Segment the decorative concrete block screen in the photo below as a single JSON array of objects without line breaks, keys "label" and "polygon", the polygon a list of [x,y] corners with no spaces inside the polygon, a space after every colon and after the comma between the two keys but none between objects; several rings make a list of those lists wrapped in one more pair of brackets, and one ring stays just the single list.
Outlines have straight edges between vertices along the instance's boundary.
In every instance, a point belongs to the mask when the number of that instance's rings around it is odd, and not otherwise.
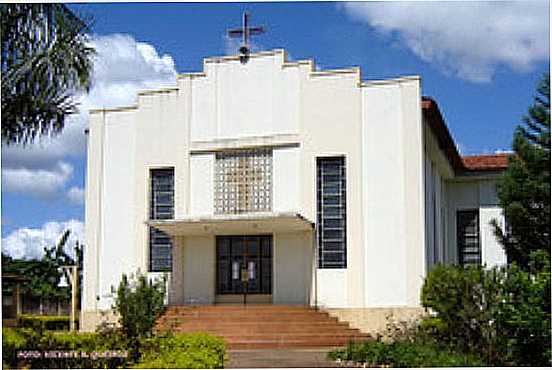
[{"label": "decorative concrete block screen", "polygon": [[215,214],[235,214],[249,212],[262,212],[271,211],[272,207],[272,148],[257,149],[239,150],[216,153],[215,178]]}]

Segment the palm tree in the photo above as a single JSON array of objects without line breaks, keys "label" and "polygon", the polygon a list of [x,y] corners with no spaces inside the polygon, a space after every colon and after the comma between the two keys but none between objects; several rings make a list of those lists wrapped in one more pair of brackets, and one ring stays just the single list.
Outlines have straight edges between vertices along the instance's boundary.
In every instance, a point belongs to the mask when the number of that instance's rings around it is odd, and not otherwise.
[{"label": "palm tree", "polygon": [[65,4],[1,4],[0,8],[1,26],[1,62],[2,102],[1,100],[2,139],[5,144],[20,143],[29,143],[44,135],[50,136],[58,133],[63,129],[66,116],[77,112],[77,105],[72,96],[79,91],[88,91],[91,83],[93,49],[89,46],[86,34],[88,27],[87,23],[79,18]]}]

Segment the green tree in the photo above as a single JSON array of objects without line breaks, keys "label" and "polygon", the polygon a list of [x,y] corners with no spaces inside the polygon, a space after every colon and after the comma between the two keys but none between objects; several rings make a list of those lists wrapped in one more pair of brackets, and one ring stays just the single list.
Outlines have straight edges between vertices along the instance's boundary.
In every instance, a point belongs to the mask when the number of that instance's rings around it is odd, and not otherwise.
[{"label": "green tree", "polygon": [[529,269],[530,256],[533,252],[541,250],[550,255],[550,106],[550,77],[547,73],[539,83],[533,105],[528,110],[528,115],[524,117],[523,124],[517,127],[514,134],[513,147],[515,154],[510,157],[508,169],[504,174],[498,184],[498,195],[507,223],[506,231],[502,229],[494,222],[495,232],[504,247],[510,262],[516,262],[521,268]]},{"label": "green tree", "polygon": [[0,5],[1,69],[2,78],[1,99],[2,138],[5,143],[28,143],[43,135],[51,135],[59,133],[63,129],[66,117],[76,112],[77,104],[72,97],[76,92],[90,89],[91,81],[93,48],[88,45],[86,34],[89,25],[74,14],[66,5],[50,3],[42,4],[27,4],[15,3]]},{"label": "green tree", "polygon": [[[75,258],[73,258],[65,252],[65,246],[70,235],[70,230],[66,230],[62,235],[56,245],[44,248],[45,255],[39,260],[26,260],[14,259],[2,253],[2,271],[17,274],[29,278],[23,285],[23,291],[41,300],[48,299],[61,299],[66,300],[70,299],[71,288],[63,288],[57,287],[62,274],[59,270],[59,266],[78,264],[80,272],[82,269],[82,246],[77,242],[75,246]],[[70,282],[69,276],[66,274],[66,281]],[[77,291],[77,293],[80,289],[80,283]],[[81,278],[78,282],[82,282]]]}]

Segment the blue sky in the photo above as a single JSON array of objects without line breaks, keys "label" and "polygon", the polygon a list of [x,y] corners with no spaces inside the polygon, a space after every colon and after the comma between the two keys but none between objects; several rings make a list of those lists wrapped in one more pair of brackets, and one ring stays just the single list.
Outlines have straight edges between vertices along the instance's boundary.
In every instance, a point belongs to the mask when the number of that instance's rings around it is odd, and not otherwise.
[{"label": "blue sky", "polygon": [[256,49],[285,48],[292,59],[314,59],[320,69],[360,66],[364,80],[391,78],[406,75],[421,75],[423,93],[437,100],[450,130],[462,154],[492,153],[510,148],[512,133],[531,103],[536,83],[549,68],[549,10],[547,1],[526,2],[462,3],[419,2],[415,3],[259,3],[83,4],[70,5],[73,10],[94,20],[90,38],[98,50],[94,88],[88,96],[82,96],[82,113],[69,122],[61,137],[44,141],[33,148],[2,147],[2,250],[17,256],[38,256],[44,244],[53,243],[66,226],[74,229],[74,239],[82,238],[84,214],[83,194],[85,166],[85,141],[83,133],[87,119],[86,108],[131,104],[138,89],[172,84],[176,72],[201,71],[203,57],[227,54],[234,51],[237,44],[225,38],[225,30],[239,26],[244,9],[251,11],[253,25],[265,25],[267,32],[253,40]]}]

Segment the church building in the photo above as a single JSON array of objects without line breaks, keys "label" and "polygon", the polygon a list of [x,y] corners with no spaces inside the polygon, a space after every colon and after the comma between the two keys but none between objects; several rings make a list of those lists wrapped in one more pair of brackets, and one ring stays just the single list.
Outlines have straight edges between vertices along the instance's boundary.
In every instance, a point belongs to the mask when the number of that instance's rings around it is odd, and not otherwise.
[{"label": "church building", "polygon": [[424,277],[437,263],[498,265],[507,261],[503,250],[493,234],[492,220],[505,224],[496,194],[496,179],[507,166],[507,155],[486,155],[463,157],[459,154],[436,101],[423,95],[420,76],[409,76],[386,80],[362,81],[360,69],[316,70],[313,60],[289,61],[283,49],[240,55],[205,58],[202,72],[178,75],[175,88],[139,92],[135,106],[90,111],[86,187],[86,243],[81,320],[82,330],[93,330],[113,304],[112,286],[116,287],[123,273],[130,274],[139,270],[153,276],[168,275],[168,305],[259,304],[292,304],[314,306],[367,331],[390,313],[401,318],[421,312],[420,293]]}]

